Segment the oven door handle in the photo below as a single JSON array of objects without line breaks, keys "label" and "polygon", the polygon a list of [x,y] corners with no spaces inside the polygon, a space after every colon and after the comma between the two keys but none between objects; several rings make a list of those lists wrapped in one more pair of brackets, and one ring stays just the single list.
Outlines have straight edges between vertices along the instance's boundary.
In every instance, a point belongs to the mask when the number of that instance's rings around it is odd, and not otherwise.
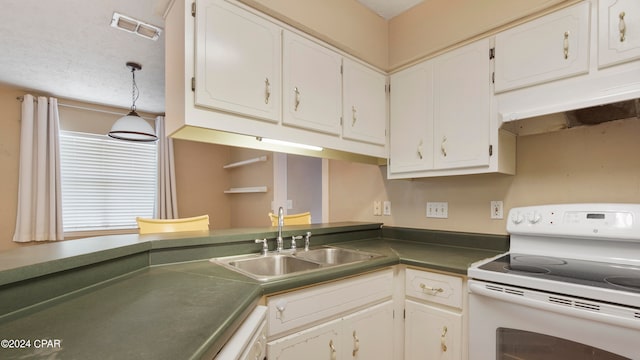
[{"label": "oven door handle", "polygon": [[626,318],[609,314],[598,312],[594,310],[590,310],[582,309],[566,305],[562,305],[551,303],[538,299],[534,299],[520,295],[507,293],[497,290],[491,290],[486,288],[483,284],[474,282],[469,281],[469,290],[471,294],[480,295],[507,302],[553,312],[566,315],[589,320],[608,323],[617,326],[621,326],[634,329],[640,329],[640,319],[636,318]]}]

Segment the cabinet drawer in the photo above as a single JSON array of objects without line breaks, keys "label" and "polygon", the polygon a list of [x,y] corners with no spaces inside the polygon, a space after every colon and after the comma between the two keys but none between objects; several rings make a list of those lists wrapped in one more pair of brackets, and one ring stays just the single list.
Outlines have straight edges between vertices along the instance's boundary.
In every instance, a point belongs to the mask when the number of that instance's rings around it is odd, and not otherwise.
[{"label": "cabinet drawer", "polygon": [[274,296],[267,297],[268,317],[268,333],[269,337],[324,320],[336,317],[350,310],[391,297],[393,290],[393,269],[382,271],[299,290]]},{"label": "cabinet drawer", "polygon": [[406,296],[408,296],[427,301],[441,304],[457,308],[462,308],[462,279],[458,277],[435,273],[411,269],[406,269],[406,287],[405,285]]}]

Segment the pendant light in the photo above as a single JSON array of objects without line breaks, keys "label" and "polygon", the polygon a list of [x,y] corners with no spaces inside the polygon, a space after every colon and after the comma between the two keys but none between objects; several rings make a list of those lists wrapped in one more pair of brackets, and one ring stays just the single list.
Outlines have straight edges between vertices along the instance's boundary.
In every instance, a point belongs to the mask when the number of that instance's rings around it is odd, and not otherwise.
[{"label": "pendant light", "polygon": [[116,121],[107,135],[113,138],[122,140],[144,142],[152,142],[158,140],[158,139],[152,126],[137,114],[135,103],[139,96],[138,88],[135,79],[135,70],[139,71],[143,68],[140,64],[133,62],[127,62],[126,66],[131,69],[132,77],[132,102],[131,111],[125,116]]}]

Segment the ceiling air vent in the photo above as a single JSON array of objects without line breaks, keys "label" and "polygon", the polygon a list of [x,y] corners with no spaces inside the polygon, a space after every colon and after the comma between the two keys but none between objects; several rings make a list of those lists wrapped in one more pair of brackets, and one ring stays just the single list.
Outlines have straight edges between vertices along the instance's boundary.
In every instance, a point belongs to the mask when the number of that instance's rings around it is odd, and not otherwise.
[{"label": "ceiling air vent", "polygon": [[158,27],[141,21],[118,13],[114,12],[112,17],[111,26],[128,32],[133,33],[151,40],[157,40],[162,32],[162,29]]}]

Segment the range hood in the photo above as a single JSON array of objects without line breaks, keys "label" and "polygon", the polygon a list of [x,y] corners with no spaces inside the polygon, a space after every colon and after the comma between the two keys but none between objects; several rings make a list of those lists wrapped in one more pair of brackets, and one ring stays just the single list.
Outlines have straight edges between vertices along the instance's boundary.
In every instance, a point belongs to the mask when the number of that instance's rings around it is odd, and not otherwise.
[{"label": "range hood", "polygon": [[640,120],[640,99],[633,99],[613,103],[594,106],[585,108],[529,118],[520,120],[511,121],[503,123],[501,128],[519,136],[539,134],[577,127],[595,125],[610,121],[634,118]]}]

